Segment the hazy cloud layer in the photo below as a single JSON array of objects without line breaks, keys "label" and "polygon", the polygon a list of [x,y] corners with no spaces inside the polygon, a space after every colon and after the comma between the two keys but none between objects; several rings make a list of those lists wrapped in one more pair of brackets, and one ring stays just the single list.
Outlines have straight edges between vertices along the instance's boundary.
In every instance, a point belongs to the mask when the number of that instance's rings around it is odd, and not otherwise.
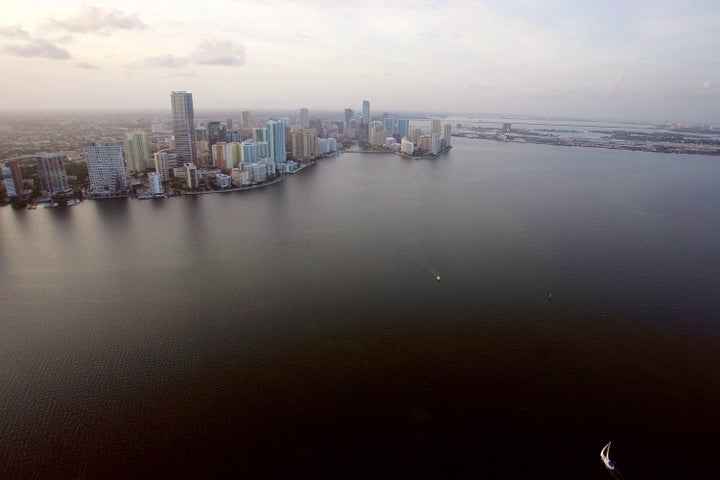
[{"label": "hazy cloud layer", "polygon": [[79,68],[91,70],[100,70],[99,66],[96,65],[89,62],[75,62],[75,66]]},{"label": "hazy cloud layer", "polygon": [[30,38],[30,34],[21,27],[16,25],[11,26],[0,26],[0,36],[5,38],[14,39],[25,39]]},{"label": "hazy cloud layer", "polygon": [[203,40],[198,48],[193,54],[191,58],[195,63],[209,65],[242,66],[246,60],[245,47],[229,40],[221,41],[215,41]]},{"label": "hazy cloud layer", "polygon": [[137,14],[128,14],[116,9],[109,9],[87,5],[83,5],[80,11],[77,15],[64,19],[48,19],[45,23],[45,28],[80,33],[94,33],[107,34],[114,30],[125,30],[142,29],[147,26],[139,19]]},{"label": "hazy cloud layer", "polygon": [[188,65],[189,62],[187,58],[182,58],[167,54],[163,55],[148,57],[142,62],[141,66],[151,67],[170,68],[179,68]]},{"label": "hazy cloud layer", "polygon": [[[105,92],[105,104],[125,106],[126,91],[141,105],[164,106],[166,99],[156,93],[171,87],[192,90],[200,106],[222,109],[234,101],[226,96],[227,75],[217,75],[219,69],[229,73],[242,69],[243,74],[232,79],[245,92],[243,108],[278,108],[301,103],[313,108],[359,107],[358,102],[367,97],[375,108],[551,115],[696,119],[720,119],[720,11],[717,0],[698,0],[681,5],[671,0],[608,0],[600,2],[517,0],[398,0],[389,11],[387,0],[365,0],[361,2],[269,0],[222,0],[213,8],[191,8],[174,0],[81,0],[92,3],[32,0],[30,7],[19,2],[5,2],[0,30],[0,53],[23,68],[8,68],[0,80],[8,105],[28,106],[23,92],[40,84],[44,69],[71,55],[70,67],[55,84],[57,107],[87,102],[74,96],[79,87]],[[132,72],[142,72],[145,88],[139,89]],[[102,82],[91,65],[107,73]],[[288,87],[288,72],[293,72],[292,87]],[[390,14],[368,15],[375,10]]]},{"label": "hazy cloud layer", "polygon": [[221,40],[217,41],[203,40],[195,51],[188,57],[180,57],[170,54],[148,57],[142,61],[141,66],[176,69],[192,64],[203,65],[242,66],[246,60],[245,48],[241,44],[228,40]]},{"label": "hazy cloud layer", "polygon": [[57,46],[44,38],[31,38],[22,43],[7,44],[3,45],[0,51],[14,56],[25,57],[37,57],[58,60],[66,60],[71,58],[71,54],[66,50]]}]

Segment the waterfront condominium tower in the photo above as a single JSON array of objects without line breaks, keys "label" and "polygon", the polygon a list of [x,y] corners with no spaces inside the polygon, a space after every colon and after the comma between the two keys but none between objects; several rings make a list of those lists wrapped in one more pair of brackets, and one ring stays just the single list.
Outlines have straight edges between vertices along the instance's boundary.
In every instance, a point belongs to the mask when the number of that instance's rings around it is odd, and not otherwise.
[{"label": "waterfront condominium tower", "polygon": [[54,194],[63,192],[68,189],[68,185],[65,171],[61,156],[49,153],[40,153],[37,157],[37,167],[42,189],[49,194]]},{"label": "waterfront condominium tower", "polygon": [[178,157],[179,164],[192,163],[195,161],[194,147],[195,137],[195,127],[192,94],[184,91],[173,91],[171,95],[173,128],[175,152]]},{"label": "waterfront condominium tower", "polygon": [[23,192],[21,174],[18,162],[14,160],[5,162],[2,171],[8,197],[22,196]]},{"label": "waterfront condominium tower", "polygon": [[85,147],[85,151],[89,177],[92,190],[96,193],[107,193],[111,194],[124,191],[128,188],[123,150],[119,144],[107,144],[97,145],[93,143],[88,143]]},{"label": "waterfront condominium tower", "polygon": [[285,124],[283,121],[271,120],[267,122],[267,131],[269,147],[269,155],[271,161],[277,164],[283,164],[286,160],[286,149]]}]

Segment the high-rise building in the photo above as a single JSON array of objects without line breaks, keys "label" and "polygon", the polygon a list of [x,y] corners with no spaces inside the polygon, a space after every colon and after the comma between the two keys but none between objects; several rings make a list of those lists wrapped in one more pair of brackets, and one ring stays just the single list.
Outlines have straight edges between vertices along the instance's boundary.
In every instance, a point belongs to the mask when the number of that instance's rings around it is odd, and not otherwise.
[{"label": "high-rise building", "polygon": [[230,170],[241,163],[242,159],[242,144],[239,142],[230,142],[225,145],[225,151],[224,155],[225,163],[225,167],[220,167],[225,171]]},{"label": "high-rise building", "polygon": [[233,120],[229,118],[227,119],[226,120],[226,126],[228,132],[232,131],[233,124]]},{"label": "high-rise building", "polygon": [[354,118],[354,114],[353,110],[349,108],[345,108],[344,113],[344,120],[345,128],[349,127],[349,122]]},{"label": "high-rise building", "polygon": [[156,153],[154,157],[155,165],[155,170],[161,177],[162,181],[166,181],[170,180],[170,172],[172,172],[174,168],[178,167],[177,156],[175,153],[167,151],[161,151]]},{"label": "high-rise building", "polygon": [[363,102],[363,113],[361,121],[360,130],[360,141],[365,142],[369,141],[369,126],[371,121],[370,112],[370,106],[369,101],[365,100]]},{"label": "high-rise building", "polygon": [[192,94],[184,91],[173,91],[171,95],[173,126],[175,152],[178,156],[178,160],[182,163],[192,163],[195,159],[194,145],[195,137],[194,111],[193,106]]},{"label": "high-rise building", "polygon": [[414,151],[414,146],[413,142],[410,141],[403,138],[401,141],[401,152],[404,154],[408,155],[412,155]]},{"label": "high-rise building", "polygon": [[211,121],[207,123],[208,133],[208,139],[210,146],[211,146],[218,142],[227,142],[227,130],[226,126],[219,121]]},{"label": "high-rise building", "polygon": [[22,180],[18,162],[14,160],[6,161],[2,169],[2,173],[8,197],[12,197],[21,196],[23,192],[22,185]]},{"label": "high-rise building", "polygon": [[256,142],[258,149],[258,161],[262,162],[266,162],[270,161],[269,154],[269,145],[267,141],[261,142]]},{"label": "high-rise building", "polygon": [[258,145],[254,142],[250,141],[246,141],[241,143],[241,157],[242,163],[254,163],[258,162],[259,156]]},{"label": "high-rise building", "polygon": [[155,172],[149,172],[147,175],[150,188],[152,195],[159,195],[163,193],[162,180],[161,175]]},{"label": "high-rise building", "polygon": [[129,170],[137,172],[143,172],[147,167],[150,157],[150,151],[147,134],[143,131],[137,131],[127,134],[126,140],[124,146],[125,159]]},{"label": "high-rise building", "polygon": [[285,124],[283,121],[271,120],[267,122],[267,129],[269,149],[269,156],[271,161],[277,164],[281,164],[285,162],[287,158],[285,131]]},{"label": "high-rise building", "polygon": [[422,135],[423,134],[422,129],[416,127],[408,130],[408,140],[419,146],[418,140]]},{"label": "high-rise building", "polygon": [[49,194],[54,194],[61,193],[68,190],[68,185],[65,171],[61,156],[48,153],[40,153],[37,158],[38,172],[43,191]]},{"label": "high-rise building", "polygon": [[451,146],[452,127],[450,123],[446,123],[442,125],[442,129],[441,140],[445,142],[445,148],[447,148]]},{"label": "high-rise building", "polygon": [[306,108],[301,108],[300,111],[300,127],[301,129],[305,129],[309,128],[309,110]]},{"label": "high-rise building", "polygon": [[267,141],[267,132],[266,128],[253,128],[253,138],[254,142],[260,142]]},{"label": "high-rise building", "polygon": [[243,141],[242,132],[237,130],[235,130],[230,133],[230,141],[233,142],[241,143]]},{"label": "high-rise building", "polygon": [[[219,168],[224,171],[227,167],[225,157],[225,150],[226,142],[217,142],[211,146],[211,150],[213,161],[213,165]],[[231,165],[230,169],[233,167]]]},{"label": "high-rise building", "polygon": [[301,129],[292,133],[292,156],[296,159],[302,161],[312,160],[316,156],[317,144],[315,130],[313,129]]},{"label": "high-rise building", "polygon": [[184,164],[185,169],[186,173],[186,180],[188,188],[195,190],[199,187],[199,179],[196,165],[189,162]]},{"label": "high-rise building", "polygon": [[438,118],[432,118],[430,122],[430,132],[428,132],[432,134],[436,134],[440,135],[441,131],[441,120]]},{"label": "high-rise building", "polygon": [[369,124],[368,129],[368,140],[370,144],[375,146],[379,146],[383,145],[388,135],[384,128],[384,123],[380,121],[374,121]]},{"label": "high-rise building", "polygon": [[397,122],[397,132],[401,139],[403,138],[407,138],[408,137],[409,129],[409,120],[407,119],[398,119]]},{"label": "high-rise building", "polygon": [[387,133],[391,135],[396,133],[397,129],[397,118],[387,117],[384,120],[384,128]]},{"label": "high-rise building", "polygon": [[94,193],[116,193],[124,191],[128,189],[126,173],[126,168],[122,148],[117,144],[110,143],[98,145],[90,143],[85,146],[85,152],[91,188]]},{"label": "high-rise building", "polygon": [[251,126],[251,112],[249,111],[242,111],[241,114],[241,127],[245,129],[250,128]]}]

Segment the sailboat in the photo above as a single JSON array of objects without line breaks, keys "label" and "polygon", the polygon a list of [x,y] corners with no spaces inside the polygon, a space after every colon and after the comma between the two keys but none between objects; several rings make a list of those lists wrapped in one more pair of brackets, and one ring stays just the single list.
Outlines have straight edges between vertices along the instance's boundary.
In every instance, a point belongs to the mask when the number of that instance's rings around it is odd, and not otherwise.
[{"label": "sailboat", "polygon": [[611,442],[608,442],[608,444],[604,446],[602,450],[601,451],[600,456],[603,462],[607,468],[611,471],[615,469],[615,462],[611,461],[609,457]]}]

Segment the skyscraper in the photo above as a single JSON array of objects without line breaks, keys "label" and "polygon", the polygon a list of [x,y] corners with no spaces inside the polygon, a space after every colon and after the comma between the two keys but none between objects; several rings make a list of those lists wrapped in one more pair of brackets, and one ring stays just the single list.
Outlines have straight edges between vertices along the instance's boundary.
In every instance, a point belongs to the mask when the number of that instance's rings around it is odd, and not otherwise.
[{"label": "skyscraper", "polygon": [[4,180],[8,197],[21,196],[23,192],[22,185],[22,180],[18,162],[14,160],[6,161],[2,169],[2,173]]},{"label": "skyscraper", "polygon": [[441,140],[445,142],[445,148],[450,147],[451,145],[452,127],[450,123],[446,123],[442,125],[442,129]]},{"label": "skyscraper", "polygon": [[127,135],[124,147],[124,151],[128,169],[137,172],[143,172],[147,168],[147,164],[150,158],[150,152],[148,140],[146,132],[140,130],[127,134]]},{"label": "skyscraper", "polygon": [[271,120],[267,122],[267,129],[270,160],[277,164],[283,164],[286,160],[286,152],[285,125],[283,121]]},{"label": "skyscraper", "polygon": [[242,111],[241,114],[241,127],[245,129],[250,128],[251,126],[251,112],[249,111]]},{"label": "skyscraper", "polygon": [[243,163],[254,163],[258,161],[259,154],[258,149],[258,145],[251,141],[242,142],[242,147],[241,159]]},{"label": "skyscraper", "polygon": [[227,138],[227,128],[219,121],[211,121],[207,123],[208,133],[208,137],[209,145],[211,146],[218,142],[226,142]]},{"label": "skyscraper", "polygon": [[110,143],[108,144],[97,145],[93,143],[89,143],[85,147],[86,158],[91,187],[94,193],[116,193],[124,191],[128,188],[125,163],[122,149],[119,145]]},{"label": "skyscraper", "polygon": [[266,128],[253,128],[253,139],[256,143],[257,142],[267,141],[267,132]]},{"label": "skyscraper", "polygon": [[363,102],[363,113],[361,118],[361,122],[359,132],[359,139],[361,143],[366,143],[369,139],[369,125],[371,120],[370,117],[370,110],[369,101],[365,100]]},{"label": "skyscraper", "polygon": [[440,135],[441,131],[441,120],[438,118],[432,118],[430,122],[430,133],[432,134],[436,134]]},{"label": "skyscraper", "polygon": [[315,130],[311,129],[300,129],[292,134],[292,155],[296,160],[305,161],[315,158],[317,151],[317,140]]},{"label": "skyscraper", "polygon": [[68,184],[64,167],[61,156],[48,153],[40,153],[37,158],[38,170],[42,189],[50,195],[63,192],[68,189]]},{"label": "skyscraper", "polygon": [[397,122],[397,127],[398,133],[401,139],[403,138],[407,138],[408,137],[409,129],[409,120],[407,119],[398,119]]},{"label": "skyscraper", "polygon": [[155,169],[156,173],[160,174],[162,181],[166,181],[170,180],[170,172],[179,165],[177,161],[177,155],[168,151],[159,151],[154,155]]},{"label": "skyscraper", "polygon": [[352,109],[348,108],[347,107],[344,111],[344,116],[345,128],[349,127],[349,123],[354,117],[354,113]]},{"label": "skyscraper", "polygon": [[301,108],[300,111],[300,127],[301,129],[305,129],[309,128],[309,112],[307,108]]},{"label": "skyscraper", "polygon": [[174,141],[175,151],[178,156],[179,163],[194,162],[195,158],[194,146],[195,136],[194,111],[193,106],[192,94],[184,91],[173,91],[171,95]]}]

